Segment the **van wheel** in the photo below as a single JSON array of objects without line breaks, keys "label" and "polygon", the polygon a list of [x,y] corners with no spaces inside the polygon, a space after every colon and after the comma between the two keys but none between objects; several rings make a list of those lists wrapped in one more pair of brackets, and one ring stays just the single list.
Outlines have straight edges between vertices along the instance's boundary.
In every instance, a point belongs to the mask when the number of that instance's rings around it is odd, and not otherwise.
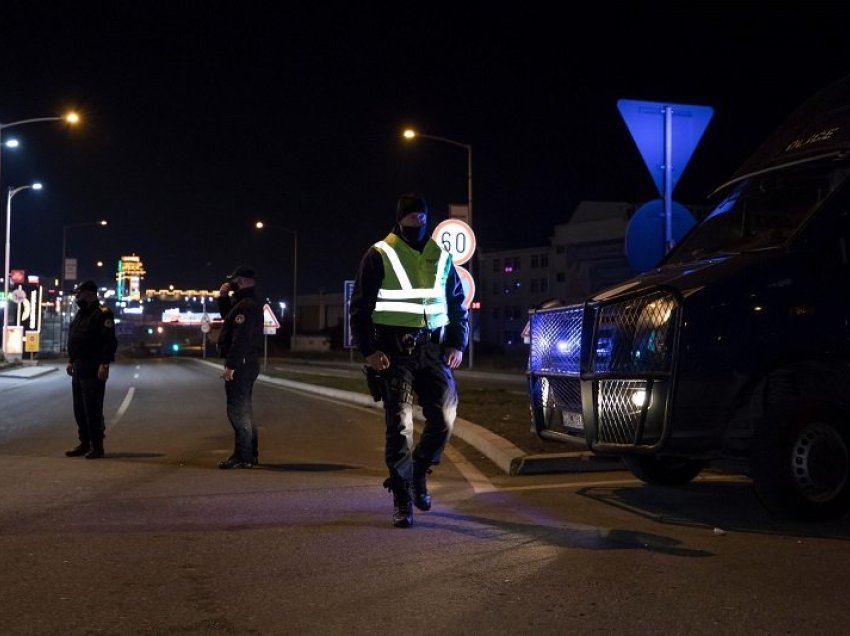
[{"label": "van wheel", "polygon": [[850,507],[850,435],[846,421],[840,414],[822,404],[798,401],[776,405],[768,410],[757,429],[752,456],[754,488],[759,499],[766,508],[777,515],[808,521],[834,520],[843,517]]},{"label": "van wheel", "polygon": [[532,432],[538,435],[545,430],[563,432],[563,412],[556,406],[548,378],[532,378],[530,382]]},{"label": "van wheel", "polygon": [[629,470],[639,479],[649,484],[670,486],[686,484],[692,480],[700,473],[704,466],[702,461],[681,458],[661,457],[650,455],[627,455],[622,457],[623,461]]}]

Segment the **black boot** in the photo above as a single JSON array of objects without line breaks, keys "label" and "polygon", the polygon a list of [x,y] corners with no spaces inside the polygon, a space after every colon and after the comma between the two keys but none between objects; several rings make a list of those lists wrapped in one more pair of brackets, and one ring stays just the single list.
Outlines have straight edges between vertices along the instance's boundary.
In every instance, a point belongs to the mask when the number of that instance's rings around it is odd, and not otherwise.
[{"label": "black boot", "polygon": [[426,511],[430,510],[431,506],[431,497],[427,488],[427,476],[431,471],[427,464],[421,464],[417,462],[414,465],[412,485],[413,499],[414,504],[419,510]]},{"label": "black boot", "polygon": [[387,478],[384,483],[384,487],[392,492],[394,508],[393,513],[393,526],[401,528],[406,528],[412,526],[413,522],[411,491],[410,482],[395,480],[392,478]]},{"label": "black boot", "polygon": [[73,457],[86,455],[89,451],[90,447],[88,443],[81,442],[74,448],[65,452],[66,457]]},{"label": "black boot", "polygon": [[96,459],[104,457],[104,448],[102,443],[94,443],[88,453],[84,454],[86,459]]}]

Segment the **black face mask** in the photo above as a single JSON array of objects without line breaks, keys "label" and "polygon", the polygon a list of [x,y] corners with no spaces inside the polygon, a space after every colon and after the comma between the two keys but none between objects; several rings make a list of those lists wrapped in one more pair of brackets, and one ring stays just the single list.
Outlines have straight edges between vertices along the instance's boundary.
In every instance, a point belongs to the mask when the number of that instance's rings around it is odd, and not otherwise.
[{"label": "black face mask", "polygon": [[87,301],[81,298],[77,298],[75,302],[77,306],[81,309],[83,309],[87,307],[90,303]]},{"label": "black face mask", "polygon": [[419,227],[399,226],[402,233],[402,235],[407,241],[409,243],[413,245],[419,245],[424,243],[427,236],[427,226],[425,225]]}]

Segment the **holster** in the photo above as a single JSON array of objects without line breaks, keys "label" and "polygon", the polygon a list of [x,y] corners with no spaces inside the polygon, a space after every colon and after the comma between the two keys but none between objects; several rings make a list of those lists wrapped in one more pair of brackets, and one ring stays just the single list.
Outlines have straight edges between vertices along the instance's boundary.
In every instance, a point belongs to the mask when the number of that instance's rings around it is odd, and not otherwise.
[{"label": "holster", "polygon": [[383,400],[383,391],[384,379],[381,377],[380,372],[368,365],[363,365],[362,369],[366,379],[370,394],[375,402],[379,402]]}]

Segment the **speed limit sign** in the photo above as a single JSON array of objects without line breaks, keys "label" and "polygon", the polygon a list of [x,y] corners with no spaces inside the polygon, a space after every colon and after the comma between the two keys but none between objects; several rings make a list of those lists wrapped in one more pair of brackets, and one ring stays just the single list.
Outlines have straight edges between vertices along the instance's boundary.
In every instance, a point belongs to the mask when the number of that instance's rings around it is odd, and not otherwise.
[{"label": "speed limit sign", "polygon": [[459,265],[465,263],[470,260],[476,247],[476,241],[475,236],[470,226],[460,219],[450,218],[439,223],[435,228],[432,234],[432,238],[435,242],[452,255],[454,264]]}]

